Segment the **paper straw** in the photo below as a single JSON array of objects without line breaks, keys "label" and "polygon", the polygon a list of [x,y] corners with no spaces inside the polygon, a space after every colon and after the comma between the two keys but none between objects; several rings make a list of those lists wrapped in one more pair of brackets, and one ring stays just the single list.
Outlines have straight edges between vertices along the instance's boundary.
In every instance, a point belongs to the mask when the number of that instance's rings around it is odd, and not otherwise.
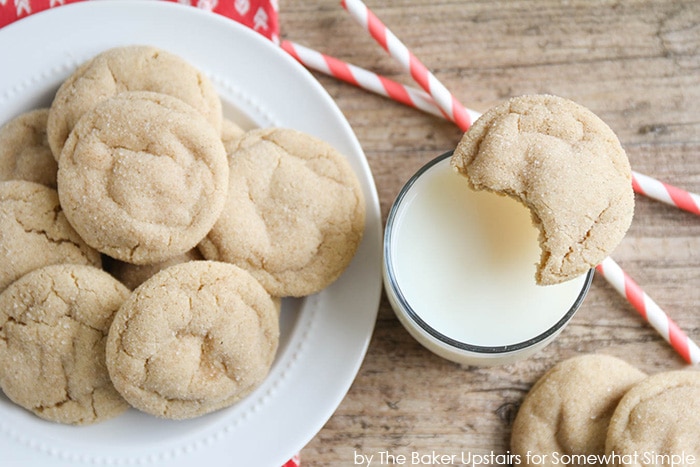
[{"label": "paper straw", "polygon": [[341,80],[358,87],[389,98],[403,104],[437,116],[446,117],[436,104],[432,97],[424,91],[404,85],[390,79],[336,58],[316,51],[293,42],[284,40],[279,45],[302,64],[307,67]]},{"label": "paper straw", "polygon": [[472,122],[466,109],[427,68],[366,6],[361,0],[342,0],[342,5],[356,21],[360,23],[381,46],[405,68],[424,91],[431,95],[441,110],[464,131],[468,130]]},{"label": "paper straw", "polygon": [[665,183],[643,174],[634,171],[632,172],[633,182],[633,187],[636,192],[645,196],[689,212],[700,215],[700,196]]},{"label": "paper straw", "polygon": [[[426,92],[416,88],[399,83],[383,76],[333,57],[289,41],[282,41],[281,47],[299,61],[302,65],[341,80],[365,90],[378,94],[422,111],[451,120],[449,116],[440,110],[435,100]],[[635,192],[655,200],[695,214],[700,216],[700,196],[632,170],[632,182]],[[474,121],[480,117],[480,112],[465,108],[470,120]]]},{"label": "paper straw", "polygon": [[639,286],[612,258],[607,257],[596,267],[596,271],[602,275],[639,313],[675,350],[687,362],[694,365],[700,363],[700,349],[679,327]]}]

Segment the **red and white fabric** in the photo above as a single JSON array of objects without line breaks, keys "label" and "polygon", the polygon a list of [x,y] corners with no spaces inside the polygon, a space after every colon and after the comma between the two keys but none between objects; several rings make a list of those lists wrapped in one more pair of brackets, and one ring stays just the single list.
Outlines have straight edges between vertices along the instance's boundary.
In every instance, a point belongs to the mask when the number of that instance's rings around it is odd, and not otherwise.
[{"label": "red and white fabric", "polygon": [[[166,0],[188,5],[220,14],[247,26],[271,40],[275,43],[279,43],[278,0]],[[0,28],[15,21],[41,11],[84,0],[0,0]]]}]

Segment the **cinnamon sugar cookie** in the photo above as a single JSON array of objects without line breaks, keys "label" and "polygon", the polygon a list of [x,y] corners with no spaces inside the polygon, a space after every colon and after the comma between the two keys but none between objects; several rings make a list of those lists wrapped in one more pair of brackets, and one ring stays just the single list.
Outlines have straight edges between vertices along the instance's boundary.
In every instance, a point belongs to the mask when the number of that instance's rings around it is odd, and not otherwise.
[{"label": "cinnamon sugar cookie", "polygon": [[108,331],[115,313],[130,293],[125,287],[102,270],[90,266],[62,264],[49,266],[32,271],[9,286],[0,296],[0,385],[7,396],[14,402],[47,420],[68,424],[91,424],[116,416],[128,408],[111,383],[105,363],[105,345]]},{"label": "cinnamon sugar cookie", "polygon": [[615,462],[607,464],[612,466],[673,465],[680,467],[696,466],[700,459],[700,372],[695,370],[676,370],[653,375],[633,386],[624,396],[613,413],[607,433],[606,450],[607,454],[616,453]]},{"label": "cinnamon sugar cookie", "polygon": [[291,129],[269,128],[248,131],[239,141],[229,157],[230,175],[228,200],[221,217],[199,246],[204,258],[234,263],[251,272],[273,296],[302,296],[318,292],[338,278],[353,257],[362,237],[365,218],[364,198],[357,178],[344,157],[330,145],[312,136]]},{"label": "cinnamon sugar cookie", "polygon": [[278,312],[270,296],[249,273],[231,264],[208,261],[190,261],[162,270],[142,284],[121,307],[112,324],[107,344],[107,368],[116,388],[132,406],[156,416],[174,419],[191,418],[229,406],[248,394],[264,380],[271,366],[279,340]]},{"label": "cinnamon sugar cookie", "polygon": [[582,274],[595,266],[615,248],[624,236],[632,220],[634,203],[629,161],[614,132],[589,110],[567,99],[548,95],[534,95],[514,98],[489,110],[465,134],[455,150],[452,161],[453,166],[466,177],[472,188],[505,194],[519,200],[531,210],[533,222],[540,230],[541,259],[536,272],[537,283],[545,285],[562,282]]},{"label": "cinnamon sugar cookie", "polygon": [[35,182],[56,189],[56,182],[57,164],[52,154],[47,139],[46,128],[49,109],[37,109],[22,114],[5,124],[0,130],[0,181],[13,180],[25,180]]},{"label": "cinnamon sugar cookie", "polygon": [[0,181],[0,291],[25,274],[37,268],[51,264],[64,263],[89,264],[100,267],[102,262],[99,253],[87,245],[69,224],[61,208],[56,190],[39,184],[27,181]]},{"label": "cinnamon sugar cookie", "polygon": [[228,169],[226,154],[218,132],[202,116],[180,100],[164,94],[148,92],[126,92],[103,101],[80,120],[66,142],[58,173],[58,190],[61,203],[68,219],[84,240],[96,249],[114,258],[136,264],[144,264],[162,261],[194,248],[214,224],[223,208],[227,193]]},{"label": "cinnamon sugar cookie", "polygon": [[59,88],[52,103],[48,121],[48,138],[54,157],[58,160],[65,142],[81,116],[103,100],[125,91],[151,91],[167,94],[182,100],[200,112],[216,130],[220,132],[222,116],[221,102],[215,89],[207,77],[185,60],[173,54],[155,47],[149,46],[132,45],[110,49],[99,54],[79,67]]},{"label": "cinnamon sugar cookie", "polygon": [[[645,378],[645,374],[622,360],[609,356],[593,354],[576,357],[560,362],[539,379],[529,392],[519,410],[514,422],[511,439],[511,451],[520,457],[522,465],[556,465],[556,459],[566,459],[561,455],[585,454],[601,456],[605,453],[605,441],[609,421],[618,402],[629,388]],[[527,459],[546,459],[545,464],[528,464]],[[529,452],[539,456],[528,456]]]}]

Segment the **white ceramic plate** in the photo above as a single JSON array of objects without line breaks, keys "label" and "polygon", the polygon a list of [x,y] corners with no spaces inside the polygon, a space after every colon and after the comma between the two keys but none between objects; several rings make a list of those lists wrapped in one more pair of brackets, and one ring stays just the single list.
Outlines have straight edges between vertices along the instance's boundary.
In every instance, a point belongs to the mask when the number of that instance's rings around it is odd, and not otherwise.
[{"label": "white ceramic plate", "polygon": [[49,105],[57,87],[83,61],[110,47],[137,43],[158,46],[184,57],[205,72],[219,89],[226,115],[246,127],[283,126],[299,129],[326,140],[347,156],[362,184],[367,203],[367,224],[364,239],[351,265],[337,282],[317,295],[298,300],[286,300],[283,305],[280,350],[269,377],[253,394],[229,409],[188,421],[161,420],[133,410],[115,419],[88,427],[72,427],[47,422],[16,406],[0,393],[0,464],[4,466],[145,465],[189,466],[193,465],[279,467],[306,444],[319,431],[341,402],[357,373],[373,331],[381,290],[381,220],[375,186],[364,154],[349,125],[328,94],[308,72],[264,37],[226,18],[169,2],[113,1],[76,3],[34,15],[0,30],[0,125],[27,110]]}]

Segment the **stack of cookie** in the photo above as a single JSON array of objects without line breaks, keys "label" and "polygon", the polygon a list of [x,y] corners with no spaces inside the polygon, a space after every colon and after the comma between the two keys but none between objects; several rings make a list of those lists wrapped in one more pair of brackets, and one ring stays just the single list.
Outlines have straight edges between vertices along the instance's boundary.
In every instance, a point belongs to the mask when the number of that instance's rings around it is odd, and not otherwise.
[{"label": "stack of cookie", "polygon": [[700,428],[700,372],[691,370],[678,370],[659,373],[649,376],[621,359],[600,354],[591,354],[572,358],[555,365],[539,379],[529,392],[521,406],[514,422],[510,448],[519,465],[538,466],[561,465],[692,465],[700,458]]},{"label": "stack of cookie", "polygon": [[83,64],[59,88],[50,107],[21,115],[0,130],[0,386],[11,400],[48,420],[72,424],[90,424],[112,417],[131,406],[154,415],[174,419],[195,417],[234,404],[262,382],[271,367],[278,345],[280,297],[316,294],[337,279],[346,268],[359,245],[364,228],[365,206],[360,184],[344,157],[328,144],[302,132],[283,128],[243,130],[222,116],[222,104],[208,78],[182,58],[150,46],[125,46],[105,51]]}]

